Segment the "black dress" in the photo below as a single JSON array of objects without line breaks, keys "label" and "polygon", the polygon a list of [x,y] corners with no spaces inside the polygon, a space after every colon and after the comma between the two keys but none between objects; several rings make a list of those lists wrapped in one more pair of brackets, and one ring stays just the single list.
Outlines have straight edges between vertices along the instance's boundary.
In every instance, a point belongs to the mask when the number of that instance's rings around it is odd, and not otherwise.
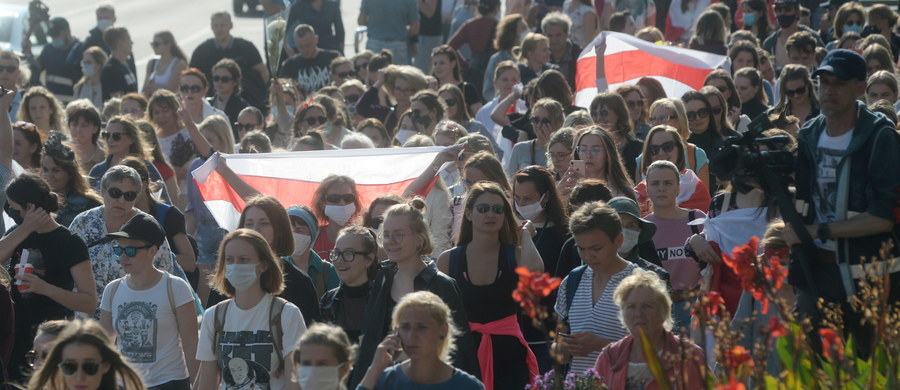
[{"label": "black dress", "polygon": [[[465,244],[452,249],[450,255],[450,276],[455,279],[461,291],[465,309],[470,322],[484,324],[518,314],[518,305],[511,296],[518,283],[518,276],[515,272],[515,247],[508,245],[502,245],[498,259],[498,273],[493,283],[486,285],[475,285],[469,280]],[[526,360],[527,349],[515,336],[499,335],[492,335],[492,347],[494,371],[494,390],[509,389],[522,390],[530,381],[530,375]],[[480,345],[482,334],[478,332],[472,332],[476,347]]]}]

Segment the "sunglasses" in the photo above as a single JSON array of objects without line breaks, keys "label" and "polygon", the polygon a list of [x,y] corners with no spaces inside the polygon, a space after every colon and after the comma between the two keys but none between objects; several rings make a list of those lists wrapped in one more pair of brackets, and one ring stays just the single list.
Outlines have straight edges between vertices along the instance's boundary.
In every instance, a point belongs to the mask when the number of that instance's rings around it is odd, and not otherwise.
[{"label": "sunglasses", "polygon": [[341,251],[335,249],[328,252],[329,258],[333,263],[338,261],[339,259],[345,262],[349,263],[354,261],[356,255],[364,256],[370,253],[365,252],[349,250]]},{"label": "sunglasses", "polygon": [[651,156],[659,155],[661,151],[667,153],[669,153],[673,151],[675,147],[674,141],[668,141],[658,145],[648,145],[648,150]]},{"label": "sunglasses", "polygon": [[457,102],[458,101],[454,98],[448,98],[450,99],[445,99],[445,102],[448,107],[451,107],[456,106]]},{"label": "sunglasses", "polygon": [[709,115],[709,110],[705,108],[703,108],[696,111],[690,111],[686,113],[686,115],[689,121],[693,121],[699,118],[704,119],[708,117]]},{"label": "sunglasses", "polygon": [[715,86],[715,87],[719,92],[723,94],[727,91],[728,91],[728,87],[726,86]]},{"label": "sunglasses", "polygon": [[598,119],[605,118],[609,117],[610,113],[610,111],[606,109],[602,109],[604,110],[596,111],[592,111],[591,114],[592,118],[596,121]]},{"label": "sunglasses", "polygon": [[57,366],[65,376],[71,376],[77,373],[80,368],[86,375],[91,376],[96,375],[99,371],[101,363],[97,362],[88,361],[80,364],[74,361],[64,361]]},{"label": "sunglasses", "polygon": [[355,202],[356,198],[355,194],[333,194],[325,196],[326,203],[332,203],[334,204],[342,202],[346,204],[353,203]]},{"label": "sunglasses", "polygon": [[792,90],[788,89],[785,90],[785,94],[789,97],[800,96],[805,93],[806,89],[806,87],[804,86],[797,89]]},{"label": "sunglasses", "polygon": [[156,48],[164,44],[161,42],[153,41],[149,44],[154,48]]},{"label": "sunglasses", "polygon": [[654,116],[649,118],[650,122],[653,123],[661,123],[666,122],[677,117],[673,116],[667,115],[662,115],[660,116]]},{"label": "sunglasses", "polygon": [[228,83],[234,80],[234,78],[227,76],[213,76],[212,78],[213,82],[217,82]]},{"label": "sunglasses", "polygon": [[346,95],[344,98],[345,103],[348,104],[354,104],[359,100],[360,96],[361,95]]},{"label": "sunglasses", "polygon": [[327,118],[323,116],[318,116],[320,117],[309,117],[304,119],[307,123],[309,126],[321,125],[327,122]]},{"label": "sunglasses", "polygon": [[182,85],[179,90],[183,93],[191,92],[192,93],[198,93],[202,91],[203,87],[199,85]]},{"label": "sunglasses", "polygon": [[549,125],[552,123],[551,122],[548,118],[532,117],[530,120],[533,126],[542,125]]},{"label": "sunglasses", "polygon": [[355,72],[351,71],[349,71],[345,72],[337,73],[335,74],[341,78],[349,78],[353,76],[355,76]]},{"label": "sunglasses", "polygon": [[131,191],[125,192],[115,187],[110,187],[107,191],[110,197],[114,199],[117,199],[123,196],[125,200],[130,202],[135,200],[138,194],[136,191]]},{"label": "sunglasses", "polygon": [[629,108],[636,109],[640,109],[644,107],[644,101],[642,98],[641,100],[631,101],[627,101],[627,105]]},{"label": "sunglasses", "polygon": [[499,215],[503,215],[505,212],[504,206],[501,204],[494,204],[492,205],[483,203],[481,204],[475,205],[474,209],[480,214],[485,214],[489,211],[491,211],[495,214]]},{"label": "sunglasses", "polygon": [[101,136],[106,140],[112,139],[114,141],[120,141],[125,134],[126,133],[116,132],[111,132],[105,131],[101,133]]},{"label": "sunglasses", "polygon": [[714,115],[721,115],[723,111],[723,108],[721,107],[712,107],[712,111]]},{"label": "sunglasses", "polygon": [[233,122],[233,127],[237,132],[248,131],[248,132],[253,130],[256,126],[257,125],[249,124],[242,124],[238,122]]},{"label": "sunglasses", "polygon": [[135,257],[138,250],[150,248],[153,245],[145,245],[147,246],[135,247],[127,247],[113,246],[113,253],[117,259],[121,258],[123,253],[129,257]]},{"label": "sunglasses", "polygon": [[19,67],[17,66],[0,66],[0,71],[8,73],[13,73],[19,70]]}]

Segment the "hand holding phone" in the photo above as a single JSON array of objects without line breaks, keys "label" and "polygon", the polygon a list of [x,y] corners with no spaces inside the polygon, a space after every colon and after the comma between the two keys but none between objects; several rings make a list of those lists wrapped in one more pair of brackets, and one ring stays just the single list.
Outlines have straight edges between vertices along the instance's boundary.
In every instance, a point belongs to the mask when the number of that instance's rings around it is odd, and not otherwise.
[{"label": "hand holding phone", "polygon": [[585,177],[586,167],[586,165],[585,161],[581,160],[571,160],[570,164],[579,177]]}]

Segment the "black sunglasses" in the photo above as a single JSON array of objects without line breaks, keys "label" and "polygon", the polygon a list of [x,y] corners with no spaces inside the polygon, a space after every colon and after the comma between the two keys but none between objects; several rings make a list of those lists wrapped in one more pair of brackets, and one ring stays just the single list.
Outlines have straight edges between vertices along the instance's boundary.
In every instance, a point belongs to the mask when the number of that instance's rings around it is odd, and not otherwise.
[{"label": "black sunglasses", "polygon": [[348,71],[346,72],[337,73],[335,74],[341,78],[349,78],[356,75],[354,71]]},{"label": "black sunglasses", "polygon": [[456,105],[457,104],[457,100],[454,98],[448,98],[450,99],[445,99],[445,102],[448,107],[452,107]]},{"label": "black sunglasses", "polygon": [[353,203],[355,202],[356,198],[355,194],[333,194],[325,196],[326,203],[338,203],[342,201],[346,204]]},{"label": "black sunglasses", "polygon": [[344,98],[345,103],[348,104],[356,104],[360,97],[360,95],[346,95]]},{"label": "black sunglasses", "polygon": [[138,250],[150,248],[153,245],[146,245],[139,247],[126,247],[114,246],[113,249],[114,256],[118,259],[122,256],[123,253],[129,257],[135,257]]},{"label": "black sunglasses", "polygon": [[327,118],[323,116],[318,116],[320,117],[309,117],[304,119],[307,123],[309,125],[313,126],[318,124],[319,125],[326,123],[327,119]]},{"label": "black sunglasses", "polygon": [[249,131],[253,130],[256,126],[252,124],[242,124],[238,122],[234,122],[233,124],[233,128],[237,131],[239,132],[244,131]]},{"label": "black sunglasses", "polygon": [[640,109],[644,107],[644,100],[640,99],[642,100],[631,101],[627,101],[626,105],[630,108],[635,109]]},{"label": "black sunglasses", "polygon": [[149,44],[154,48],[155,48],[163,44],[162,42],[153,41]]},{"label": "black sunglasses", "polygon": [[202,91],[203,87],[198,85],[182,85],[179,90],[183,93],[191,92],[193,93],[197,93]]},{"label": "black sunglasses", "polygon": [[705,108],[703,108],[696,111],[690,111],[686,113],[686,115],[689,121],[693,121],[699,118],[704,119],[708,117],[709,115],[709,110]]},{"label": "black sunglasses", "polygon": [[120,141],[125,134],[126,133],[116,132],[111,132],[105,131],[101,133],[101,135],[105,140],[109,140],[110,138],[114,141]]},{"label": "black sunglasses", "polygon": [[803,86],[795,90],[785,89],[785,92],[786,96],[790,97],[799,96],[805,93],[806,89],[806,86]]},{"label": "black sunglasses", "polygon": [[483,203],[474,206],[475,210],[480,214],[485,214],[489,211],[494,211],[492,212],[498,215],[503,215],[505,212],[504,206],[501,204],[495,204],[491,205]]},{"label": "black sunglasses", "polygon": [[714,107],[713,106],[712,111],[714,115],[718,115],[722,114],[723,110],[723,108],[721,107]]},{"label": "black sunglasses", "polygon": [[328,251],[329,259],[333,262],[337,262],[339,259],[345,262],[349,263],[354,261],[356,255],[366,255],[370,254],[366,252],[349,250],[341,251],[336,249]]},{"label": "black sunglasses", "polygon": [[530,120],[533,126],[542,125],[547,125],[551,124],[551,122],[548,118],[532,117]]},{"label": "black sunglasses", "polygon": [[63,361],[58,366],[62,373],[66,376],[71,376],[77,373],[80,368],[85,374],[89,376],[93,376],[97,374],[99,370],[101,363],[97,362],[90,361],[84,362],[79,365],[79,363],[74,361]]},{"label": "black sunglasses", "polygon": [[674,149],[675,145],[674,141],[668,141],[658,145],[648,145],[648,151],[651,156],[659,155],[660,151],[667,153],[671,153]]},{"label": "black sunglasses", "polygon": [[233,77],[225,76],[213,76],[212,78],[213,82],[219,82],[228,83],[235,79],[231,78]]},{"label": "black sunglasses", "polygon": [[19,68],[18,66],[0,66],[0,71],[2,71],[8,73],[12,73],[16,72]]},{"label": "black sunglasses", "polygon": [[110,187],[107,191],[108,193],[113,199],[117,199],[123,196],[125,200],[130,202],[135,200],[138,194],[136,191],[132,191],[124,192],[118,188],[114,187]]}]

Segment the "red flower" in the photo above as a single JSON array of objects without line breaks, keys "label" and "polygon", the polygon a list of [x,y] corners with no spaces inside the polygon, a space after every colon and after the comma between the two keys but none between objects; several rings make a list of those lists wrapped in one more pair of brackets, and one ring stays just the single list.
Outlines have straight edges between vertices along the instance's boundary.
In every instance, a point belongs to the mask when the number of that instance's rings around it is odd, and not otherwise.
[{"label": "red flower", "polygon": [[822,352],[824,357],[830,358],[832,350],[837,351],[836,359],[843,359],[844,353],[844,347],[841,338],[833,328],[822,328],[818,330],[822,343]]},{"label": "red flower", "polygon": [[737,382],[735,378],[731,378],[727,384],[718,384],[715,388],[715,390],[745,390],[747,389],[745,384],[741,382]]},{"label": "red flower", "polygon": [[787,331],[784,325],[777,317],[774,316],[769,319],[768,327],[769,337],[774,338],[782,337],[787,335]]},{"label": "red flower", "polygon": [[703,297],[699,299],[692,312],[692,315],[697,316],[704,315],[707,317],[718,316],[721,311],[721,309],[725,307],[725,301],[721,294],[715,291],[710,291]]},{"label": "red flower", "polygon": [[519,275],[519,279],[517,289],[513,291],[512,296],[520,305],[528,316],[532,318],[542,318],[546,316],[546,310],[540,303],[541,299],[551,294],[561,284],[561,279],[553,277],[546,273],[542,272],[531,272],[527,267],[517,267],[515,271]]},{"label": "red flower", "polygon": [[762,308],[761,313],[768,314],[769,300],[766,294],[771,287],[777,290],[781,288],[787,275],[787,271],[781,264],[779,257],[766,257],[759,259],[757,255],[758,251],[758,237],[753,236],[747,244],[735,248],[732,255],[722,254],[723,262],[736,273],[741,280],[741,284],[743,289],[752,293],[753,298],[761,302]]},{"label": "red flower", "polygon": [[725,359],[726,367],[733,368],[737,368],[743,365],[753,366],[752,358],[750,353],[747,349],[739,345],[725,351]]}]

